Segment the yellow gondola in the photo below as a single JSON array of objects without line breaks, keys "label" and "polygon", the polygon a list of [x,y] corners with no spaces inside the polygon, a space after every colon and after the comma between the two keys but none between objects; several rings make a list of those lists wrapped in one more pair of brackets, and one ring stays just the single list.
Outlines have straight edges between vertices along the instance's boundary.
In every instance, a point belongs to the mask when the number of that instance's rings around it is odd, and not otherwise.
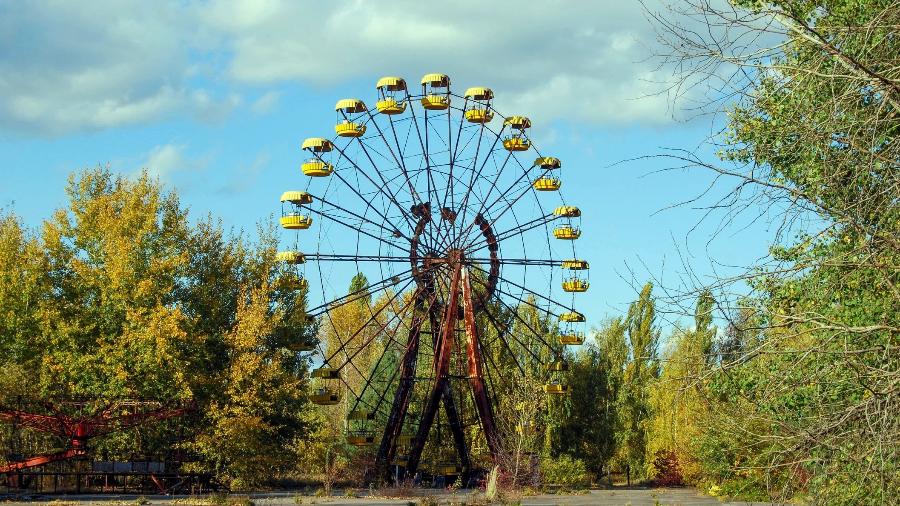
[{"label": "yellow gondola", "polygon": [[309,193],[300,191],[285,191],[281,196],[280,200],[282,203],[289,202],[295,205],[299,205],[310,204],[313,202],[313,198]]},{"label": "yellow gondola", "polygon": [[569,393],[569,386],[564,384],[558,383],[550,383],[544,385],[544,389],[546,393],[554,395],[564,395]]},{"label": "yellow gondola", "polygon": [[313,153],[316,157],[309,160],[301,165],[301,169],[305,176],[319,177],[330,176],[333,171],[333,166],[317,157],[319,155],[332,151],[333,145],[328,139],[316,137],[304,139],[300,149]]},{"label": "yellow gondola", "polygon": [[525,151],[530,148],[530,141],[526,138],[519,135],[514,135],[503,140],[503,144],[504,148],[509,151],[514,152]]},{"label": "yellow gondola", "polygon": [[301,169],[304,175],[312,177],[326,177],[331,175],[333,171],[333,165],[317,160],[311,160],[301,165]]},{"label": "yellow gondola", "polygon": [[561,217],[581,217],[581,212],[579,208],[574,206],[561,206],[554,209],[554,214]]},{"label": "yellow gondola", "polygon": [[531,147],[530,142],[525,135],[525,130],[531,127],[531,123],[529,118],[522,116],[513,116],[505,119],[504,124],[517,132],[511,133],[510,137],[505,138],[503,142],[504,148],[509,151],[526,151]]},{"label": "yellow gondola", "polygon": [[539,157],[534,161],[534,166],[539,166],[544,169],[547,170],[559,169],[561,166],[561,162],[558,158],[552,157]]},{"label": "yellow gondola", "polygon": [[311,378],[330,379],[340,379],[340,371],[326,366],[324,366],[313,370],[310,374]]},{"label": "yellow gondola", "polygon": [[589,269],[589,264],[586,260],[572,259],[568,259],[561,262],[561,268],[571,270],[585,270]]},{"label": "yellow gondola", "polygon": [[541,177],[534,181],[533,188],[538,191],[556,191],[560,189],[561,185],[561,180],[557,178]]},{"label": "yellow gondola", "polygon": [[449,463],[445,462],[443,463],[438,463],[433,466],[433,474],[437,476],[450,476],[462,474],[464,470],[460,464],[454,463]]},{"label": "yellow gondola", "polygon": [[565,240],[575,240],[579,238],[581,234],[580,229],[573,227],[569,225],[562,225],[557,227],[553,229],[553,234],[556,239]]},{"label": "yellow gondola", "polygon": [[568,333],[559,335],[559,341],[561,345],[581,345],[584,343],[585,337],[583,333],[575,332]]},{"label": "yellow gondola", "polygon": [[339,118],[338,122],[335,126],[335,131],[338,136],[345,137],[359,137],[365,134],[366,130],[366,126],[359,120],[361,114],[367,112],[367,108],[365,104],[361,99],[343,99],[337,102],[335,109],[339,113]]},{"label": "yellow gondola", "polygon": [[351,410],[347,415],[347,420],[375,420],[375,413],[365,410]]},{"label": "yellow gondola", "polygon": [[376,103],[376,109],[383,114],[393,115],[403,113],[406,109],[406,101],[404,100],[407,90],[407,85],[403,78],[392,76],[388,76],[380,78],[376,85],[379,99]]},{"label": "yellow gondola", "polygon": [[399,446],[410,446],[412,443],[415,437],[413,434],[406,433],[402,433],[397,436],[396,443]]},{"label": "yellow gondola", "polygon": [[560,315],[559,318],[561,321],[571,323],[578,323],[586,321],[584,315],[576,311],[570,311],[572,312],[567,312]]},{"label": "yellow gondola", "polygon": [[346,120],[335,125],[335,131],[338,136],[345,137],[360,137],[366,133],[366,126],[360,123],[359,123]]},{"label": "yellow gondola", "polygon": [[333,144],[328,139],[317,137],[312,137],[304,140],[301,146],[301,149],[315,153],[325,153],[333,150]]},{"label": "yellow gondola", "polygon": [[297,251],[280,251],[276,253],[275,261],[282,262],[296,265],[305,263],[305,256],[301,252]]},{"label": "yellow gondola", "polygon": [[493,93],[490,88],[482,87],[473,87],[467,89],[464,95],[467,101],[471,101],[471,105],[467,106],[466,110],[464,114],[466,120],[472,123],[488,123],[493,119],[494,115],[490,108],[490,102],[493,98]]},{"label": "yellow gondola", "polygon": [[361,447],[372,446],[375,442],[375,434],[370,431],[359,431],[349,434],[347,437],[347,442],[354,446]]},{"label": "yellow gondola", "polygon": [[512,116],[505,119],[504,124],[505,125],[518,130],[524,131],[532,126],[530,119],[524,116]]},{"label": "yellow gondola", "polygon": [[304,215],[296,214],[289,214],[280,218],[280,224],[285,229],[292,230],[309,229],[312,223],[312,218]]},{"label": "yellow gondola", "polygon": [[424,75],[421,81],[422,87],[422,96],[421,103],[424,108],[428,110],[444,110],[448,108],[450,104],[449,88],[450,84],[450,80],[447,75],[438,73],[431,73]]},{"label": "yellow gondola", "polygon": [[323,386],[322,388],[316,389],[310,397],[310,401],[319,405],[334,405],[339,403],[340,397],[336,391]]},{"label": "yellow gondola", "polygon": [[575,278],[571,278],[573,279],[563,280],[562,286],[563,290],[567,292],[586,292],[589,287],[589,282],[585,280]]}]

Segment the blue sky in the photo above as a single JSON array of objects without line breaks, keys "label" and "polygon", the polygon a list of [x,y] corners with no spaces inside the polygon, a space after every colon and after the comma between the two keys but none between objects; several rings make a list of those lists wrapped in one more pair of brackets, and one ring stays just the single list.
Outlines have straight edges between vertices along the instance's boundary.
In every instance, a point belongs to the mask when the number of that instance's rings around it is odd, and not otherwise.
[{"label": "blue sky", "polygon": [[711,154],[702,143],[715,124],[674,115],[668,96],[653,93],[672,78],[648,59],[655,46],[654,35],[636,2],[539,2],[519,3],[449,2],[440,17],[415,2],[368,3],[358,2],[122,2],[0,4],[0,160],[5,178],[0,186],[0,207],[14,211],[33,227],[64,203],[64,185],[70,171],[103,164],[128,175],[146,168],[179,192],[194,217],[209,213],[221,217],[226,226],[253,232],[256,222],[279,211],[278,197],[283,190],[302,187],[300,143],[304,137],[329,134],[334,123],[334,102],[348,96],[374,102],[374,83],[381,75],[400,75],[415,84],[426,71],[450,74],[457,92],[474,84],[493,87],[500,112],[529,115],[535,124],[531,137],[543,152],[562,158],[565,200],[581,207],[585,217],[577,251],[591,262],[591,290],[576,303],[591,325],[625,310],[639,284],[652,276],[675,288],[684,272],[683,258],[701,279],[716,267],[730,273],[764,255],[772,234],[764,220],[745,227],[740,221],[712,239],[719,220],[701,221],[702,211],[687,206],[661,211],[669,205],[691,198],[709,186],[711,175],[698,170],[655,172],[672,164],[659,159],[628,160],[676,147]]}]

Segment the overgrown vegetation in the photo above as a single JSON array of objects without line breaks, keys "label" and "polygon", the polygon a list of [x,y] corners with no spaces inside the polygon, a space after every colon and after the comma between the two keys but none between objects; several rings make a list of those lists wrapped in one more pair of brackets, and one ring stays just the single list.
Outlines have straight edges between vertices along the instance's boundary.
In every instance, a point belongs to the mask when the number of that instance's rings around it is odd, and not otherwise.
[{"label": "overgrown vegetation", "polygon": [[[772,243],[770,259],[737,276],[659,299],[648,282],[626,314],[607,320],[577,352],[554,350],[567,358],[570,396],[549,399],[540,392],[551,355],[538,356],[522,377],[513,355],[532,353],[517,342],[504,349],[484,322],[485,355],[503,371],[492,385],[499,398],[498,422],[506,453],[485,484],[491,498],[508,490],[548,483],[571,489],[617,481],[697,485],[712,495],[771,500],[806,499],[815,504],[883,504],[900,495],[900,406],[898,337],[900,326],[900,155],[895,140],[900,127],[900,3],[882,0],[823,2],[736,1],[731,9],[701,0],[674,3],[672,15],[654,17],[663,39],[671,44],[666,63],[682,69],[675,93],[709,84],[715,111],[728,113],[716,164],[689,153],[669,157],[739,181],[731,193],[713,205],[728,215],[749,211],[778,212],[785,225]],[[273,261],[276,241],[271,228],[261,227],[255,240],[225,232],[211,217],[193,223],[177,199],[145,175],[132,180],[99,168],[72,176],[68,188],[70,203],[32,232],[13,214],[0,215],[0,404],[12,406],[53,398],[152,399],[165,403],[193,401],[198,409],[187,417],[98,441],[95,450],[114,459],[157,455],[175,447],[192,455],[192,469],[214,473],[235,488],[258,486],[266,478],[303,475],[319,481],[326,496],[338,482],[362,483],[373,456],[346,443],[344,425],[355,400],[344,394],[340,405],[314,410],[308,403],[307,362],[295,345],[322,339],[327,354],[355,360],[346,385],[360,387],[380,356],[383,378],[390,378],[400,362],[389,323],[405,302],[402,292],[388,292],[341,306],[328,321],[312,322],[305,315],[305,285]],[[553,343],[559,330],[530,305],[490,308],[514,334],[536,327]],[[683,311],[682,325],[663,336],[656,314],[674,307]],[[45,451],[53,443],[29,432],[18,443],[24,452]],[[364,290],[367,282],[361,274],[350,281],[349,292]],[[487,452],[482,446],[472,460],[487,469]],[[331,338],[365,326],[346,342]],[[684,19],[701,22],[709,31],[692,30]],[[408,495],[412,482],[402,482],[395,492]],[[438,462],[445,447],[426,457]]]}]

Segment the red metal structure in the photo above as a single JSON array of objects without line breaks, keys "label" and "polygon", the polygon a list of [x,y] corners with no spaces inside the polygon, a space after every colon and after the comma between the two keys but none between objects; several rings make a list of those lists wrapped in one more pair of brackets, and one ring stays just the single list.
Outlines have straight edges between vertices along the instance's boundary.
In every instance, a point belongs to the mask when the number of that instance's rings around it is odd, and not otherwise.
[{"label": "red metal structure", "polygon": [[[315,269],[307,292],[318,304],[306,310],[321,325],[318,343],[304,348],[319,367],[310,373],[315,387],[309,401],[325,406],[346,419],[346,442],[375,454],[372,480],[389,481],[407,476],[444,482],[455,477],[469,483],[488,468],[507,461],[503,445],[517,434],[515,406],[500,401],[505,388],[526,377],[534,395],[565,395],[567,346],[582,344],[584,316],[574,309],[575,294],[588,290],[588,262],[577,257],[574,243],[580,236],[581,211],[559,196],[561,160],[541,153],[530,139],[531,120],[523,116],[506,116],[492,108],[493,91],[479,85],[454,94],[447,74],[425,74],[420,93],[410,89],[404,79],[389,75],[378,80],[374,108],[355,98],[337,101],[335,137],[309,137],[301,143],[303,190],[288,190],[281,197],[282,227],[297,234],[290,249],[277,254],[286,272],[298,278]],[[339,264],[350,262],[358,275],[347,294],[330,276],[348,272]]]},{"label": "red metal structure", "polygon": [[134,427],[152,421],[158,421],[181,416],[193,409],[192,405],[173,407],[166,407],[157,402],[135,401],[120,401],[107,403],[92,413],[80,416],[63,413],[63,407],[85,409],[91,403],[79,402],[61,403],[57,405],[46,404],[46,409],[52,414],[39,414],[17,409],[0,407],[0,421],[8,422],[20,427],[25,427],[56,436],[66,441],[67,448],[62,451],[38,455],[0,465],[0,474],[6,474],[9,486],[15,488],[20,484],[20,473],[24,470],[41,466],[51,463],[87,456],[89,439]]}]

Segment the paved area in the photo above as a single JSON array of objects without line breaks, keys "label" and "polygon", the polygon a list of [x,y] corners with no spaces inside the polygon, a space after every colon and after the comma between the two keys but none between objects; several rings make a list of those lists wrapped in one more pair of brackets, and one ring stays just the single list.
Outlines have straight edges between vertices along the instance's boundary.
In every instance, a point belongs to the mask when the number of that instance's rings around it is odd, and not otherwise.
[{"label": "paved area", "polygon": [[[608,490],[592,490],[588,493],[579,495],[541,495],[522,498],[521,505],[526,506],[554,506],[558,505],[585,506],[609,506],[618,505],[641,506],[761,506],[768,503],[722,502],[715,498],[704,495],[692,488],[645,489],[617,488]],[[211,504],[203,497],[183,496],[81,495],[77,496],[0,497],[0,501],[4,506],[48,504],[55,506],[85,506],[94,504],[109,506],[136,506],[146,500],[149,506],[205,506]],[[249,499],[257,506],[295,506],[305,504],[317,504],[333,506],[386,506],[418,504],[420,498],[414,497],[392,499],[373,497],[316,497],[288,492],[250,494]],[[438,500],[441,505],[486,504],[476,500],[481,498],[471,492],[448,493],[442,490],[425,490],[417,492]],[[248,496],[235,494],[230,500]]]}]

